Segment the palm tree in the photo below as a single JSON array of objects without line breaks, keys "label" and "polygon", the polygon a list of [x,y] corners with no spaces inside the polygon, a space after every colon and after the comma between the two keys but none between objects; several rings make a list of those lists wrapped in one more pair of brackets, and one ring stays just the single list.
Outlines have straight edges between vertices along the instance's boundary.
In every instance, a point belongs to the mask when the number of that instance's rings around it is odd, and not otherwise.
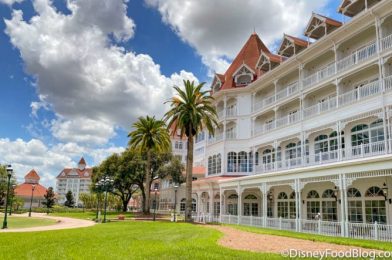
[{"label": "palm tree", "polygon": [[171,109],[165,114],[165,121],[168,121],[168,127],[173,129],[173,135],[179,128],[181,137],[186,136],[188,144],[187,149],[186,176],[186,198],[185,219],[188,223],[192,221],[192,178],[193,156],[193,137],[203,130],[203,126],[208,130],[209,134],[214,134],[214,129],[217,125],[217,114],[215,108],[212,103],[214,99],[209,95],[209,91],[204,91],[202,90],[204,83],[195,86],[193,80],[192,82],[184,80],[184,91],[175,85],[174,89],[178,93],[169,101]]},{"label": "palm tree", "polygon": [[146,198],[143,209],[144,213],[148,213],[150,208],[150,187],[152,179],[151,164],[151,160],[152,152],[156,152],[161,153],[169,151],[171,147],[171,142],[170,138],[165,122],[161,120],[157,120],[153,117],[145,116],[147,117],[139,117],[137,122],[133,124],[134,131],[130,132],[127,137],[130,137],[129,145],[131,149],[134,149],[147,154],[146,168],[145,187]]}]

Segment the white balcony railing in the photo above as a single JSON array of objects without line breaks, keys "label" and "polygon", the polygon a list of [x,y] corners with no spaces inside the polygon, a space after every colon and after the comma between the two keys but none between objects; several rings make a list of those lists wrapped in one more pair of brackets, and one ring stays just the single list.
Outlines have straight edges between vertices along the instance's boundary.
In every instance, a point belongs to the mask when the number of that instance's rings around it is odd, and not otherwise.
[{"label": "white balcony railing", "polygon": [[232,140],[236,139],[236,132],[234,131],[227,131],[226,134],[226,139],[228,140]]},{"label": "white balcony railing", "polygon": [[298,82],[295,82],[287,86],[283,89],[278,92],[277,93],[276,97],[276,101],[278,101],[290,96],[298,92],[299,88]]},{"label": "white balcony railing", "polygon": [[337,106],[337,102],[336,97],[333,97],[323,102],[321,102],[312,106],[310,106],[306,108],[304,108],[304,119],[309,118],[313,116],[321,114],[321,113],[329,111],[335,109]]},{"label": "white balcony railing", "polygon": [[272,96],[269,96],[260,100],[256,101],[253,107],[253,111],[257,111],[266,107],[270,105],[275,102],[275,95],[270,95]]},{"label": "white balcony railing", "polygon": [[381,40],[381,46],[382,50],[384,50],[392,48],[392,34],[390,35],[389,35],[385,37]]},{"label": "white balcony railing", "polygon": [[235,107],[230,107],[226,109],[226,117],[230,117],[238,115],[237,114],[237,108]]},{"label": "white balcony railing", "polygon": [[339,96],[339,106],[341,106],[353,103],[358,101],[366,97],[370,96],[375,95],[381,92],[381,87],[379,83],[379,80],[372,82],[363,86],[343,94]]},{"label": "white balcony railing", "polygon": [[384,78],[384,85],[385,91],[391,91],[392,89],[392,75],[390,76],[386,76],[388,77]]},{"label": "white balcony railing", "polygon": [[303,81],[303,87],[306,88],[311,87],[311,86],[320,82],[332,76],[336,73],[335,70],[335,62],[331,63],[321,69],[306,77]]},{"label": "white balcony railing", "polygon": [[372,42],[366,46],[356,51],[350,55],[344,58],[340,59],[337,63],[337,72],[341,72],[363,61],[368,59],[376,54],[377,52],[376,42]]}]

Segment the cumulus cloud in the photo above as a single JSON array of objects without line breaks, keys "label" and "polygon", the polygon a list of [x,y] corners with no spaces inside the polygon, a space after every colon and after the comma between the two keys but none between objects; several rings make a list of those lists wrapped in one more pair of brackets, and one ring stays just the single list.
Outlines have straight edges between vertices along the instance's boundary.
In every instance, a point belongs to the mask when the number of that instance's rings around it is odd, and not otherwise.
[{"label": "cumulus cloud", "polygon": [[12,140],[5,138],[0,138],[0,164],[5,164],[12,163],[16,176],[19,182],[23,181],[24,175],[32,169],[36,169],[41,177],[41,183],[47,186],[55,186],[55,178],[60,171],[65,167],[74,167],[82,155],[89,155],[92,159],[92,165],[98,165],[101,161],[114,152],[118,153],[124,151],[124,147],[112,147],[96,149],[83,147],[75,143],[60,143],[53,146],[48,146],[38,139],[32,139],[29,141],[25,141],[21,139]]},{"label": "cumulus cloud", "polygon": [[148,5],[154,7],[161,13],[163,21],[172,27],[182,40],[194,47],[201,56],[204,63],[212,69],[220,72],[224,72],[228,64],[227,60],[232,59],[242,46],[251,33],[255,30],[266,44],[272,47],[275,41],[283,38],[283,33],[287,33],[295,35],[303,35],[303,30],[312,12],[319,10],[327,4],[328,0],[311,1],[303,0],[246,0],[242,1],[234,0],[220,0],[216,1],[204,0],[144,0]]},{"label": "cumulus cloud", "polygon": [[[181,71],[168,77],[161,74],[160,67],[149,55],[129,52],[111,40],[111,34],[118,41],[128,40],[134,33],[135,24],[126,14],[126,2],[119,0],[104,1],[88,0],[82,1],[70,0],[66,2],[71,14],[64,14],[55,9],[49,0],[34,0],[33,5],[37,14],[28,21],[24,20],[22,10],[14,10],[11,19],[5,20],[6,28],[5,32],[9,35],[12,44],[18,49],[25,64],[27,72],[37,79],[37,91],[40,96],[45,97],[44,102],[31,103],[33,116],[40,109],[50,106],[58,117],[51,128],[55,137],[62,141],[103,143],[113,136],[115,127],[119,126],[127,128],[141,115],[152,114],[158,117],[162,116],[165,110],[163,102],[173,94],[172,86],[178,83],[182,78],[196,80],[192,73]],[[87,126],[84,128],[76,125],[85,121],[94,127]]]},{"label": "cumulus cloud", "polygon": [[4,4],[11,6],[15,3],[20,3],[24,1],[22,0],[0,0],[0,5],[1,3]]}]

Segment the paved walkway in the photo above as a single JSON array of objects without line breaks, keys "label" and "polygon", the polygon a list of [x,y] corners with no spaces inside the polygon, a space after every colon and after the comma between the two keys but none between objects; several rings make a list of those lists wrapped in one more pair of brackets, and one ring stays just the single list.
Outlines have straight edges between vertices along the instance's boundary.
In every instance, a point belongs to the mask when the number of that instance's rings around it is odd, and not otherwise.
[{"label": "paved walkway", "polygon": [[331,250],[334,251],[349,251],[352,249],[356,249],[369,252],[370,251],[377,251],[379,250],[366,249],[357,247],[340,245],[336,244],[321,242],[315,242],[310,240],[306,240],[287,237],[270,235],[252,233],[239,230],[231,227],[214,225],[205,225],[206,227],[215,229],[223,233],[225,235],[217,242],[222,246],[234,249],[244,250],[257,252],[286,253],[290,250],[306,251],[310,252]]},{"label": "paved walkway", "polygon": [[[53,219],[57,221],[57,223],[52,225],[44,226],[31,227],[27,228],[11,229],[0,229],[0,232],[26,232],[45,231],[52,230],[71,229],[76,228],[87,227],[92,226],[96,224],[94,221],[85,220],[72,218],[62,217],[48,215],[44,213],[32,213],[32,217],[36,218],[40,218]],[[26,214],[14,215],[12,216],[19,217],[26,217],[28,216],[27,212]]]}]

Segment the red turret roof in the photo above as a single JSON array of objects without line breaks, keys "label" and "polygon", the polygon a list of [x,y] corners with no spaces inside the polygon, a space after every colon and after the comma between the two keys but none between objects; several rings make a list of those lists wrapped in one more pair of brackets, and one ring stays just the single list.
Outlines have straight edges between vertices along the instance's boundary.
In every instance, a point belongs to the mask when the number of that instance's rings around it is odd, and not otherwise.
[{"label": "red turret roof", "polygon": [[261,52],[270,53],[268,49],[260,39],[256,33],[253,33],[242,48],[229,67],[224,75],[216,74],[222,82],[223,80],[223,84],[220,89],[229,89],[235,87],[233,76],[234,72],[236,71],[244,64],[253,69],[251,70],[256,70],[256,64],[260,56]]},{"label": "red turret roof", "polygon": [[15,189],[15,193],[17,196],[30,197],[31,197],[32,191],[32,185],[35,185],[34,193],[34,197],[42,197],[46,194],[47,188],[39,184],[36,184],[25,183],[18,185]]},{"label": "red turret roof", "polygon": [[36,171],[35,171],[33,168],[30,172],[25,175],[25,180],[28,179],[40,180],[40,178]]}]

